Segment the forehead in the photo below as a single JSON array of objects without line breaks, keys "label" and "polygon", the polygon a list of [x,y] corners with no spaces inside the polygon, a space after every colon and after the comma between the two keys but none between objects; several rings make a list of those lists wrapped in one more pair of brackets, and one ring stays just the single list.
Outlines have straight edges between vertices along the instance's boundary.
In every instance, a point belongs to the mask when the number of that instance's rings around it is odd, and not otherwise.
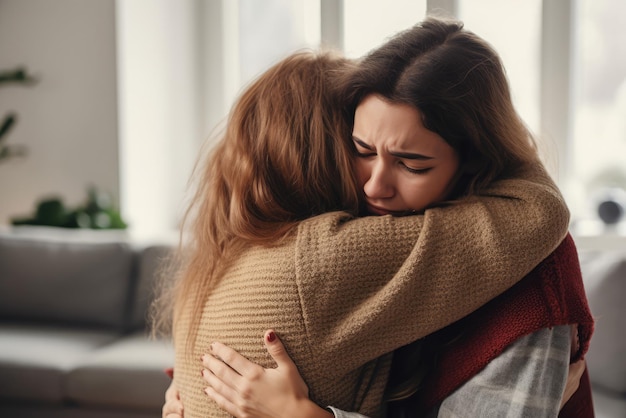
[{"label": "forehead", "polygon": [[389,125],[393,125],[393,122],[401,122],[405,124],[417,123],[421,117],[419,110],[405,103],[392,103],[382,96],[375,94],[369,94],[357,105],[355,117],[366,116],[372,120],[381,120],[390,122]]},{"label": "forehead", "polygon": [[407,104],[399,103],[392,103],[377,95],[369,95],[356,107],[353,132],[354,136],[364,142],[377,148],[387,148],[400,151],[427,150],[432,153],[444,152],[449,146],[441,136],[425,128],[422,119],[422,114],[418,109]]}]

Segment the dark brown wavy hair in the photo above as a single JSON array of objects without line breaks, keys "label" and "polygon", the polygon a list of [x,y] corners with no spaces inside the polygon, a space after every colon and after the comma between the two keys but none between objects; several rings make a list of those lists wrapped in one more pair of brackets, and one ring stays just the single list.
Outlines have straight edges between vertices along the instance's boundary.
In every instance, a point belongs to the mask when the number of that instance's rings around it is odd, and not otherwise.
[{"label": "dark brown wavy hair", "polygon": [[498,54],[486,41],[464,28],[462,23],[430,17],[414,27],[399,33],[383,45],[364,56],[344,80],[343,93],[349,104],[345,110],[345,117],[353,123],[355,109],[366,96],[374,94],[391,103],[407,104],[421,111],[425,128],[440,135],[459,155],[463,175],[455,191],[457,197],[477,193],[495,180],[515,175],[520,168],[539,159],[533,137],[514,108],[505,71]]},{"label": "dark brown wavy hair", "polygon": [[[407,104],[421,111],[425,128],[438,134],[458,152],[461,164],[455,189],[450,197],[454,200],[478,193],[496,180],[514,176],[528,164],[537,162],[539,158],[533,137],[514,108],[505,71],[498,54],[487,42],[464,28],[461,22],[430,17],[419,24],[400,33],[362,58],[346,76],[342,83],[343,93],[348,102],[344,115],[353,125],[355,109],[366,96],[375,95],[393,104]],[[412,416],[415,412],[413,398],[436,363],[436,348],[455,341],[460,337],[458,332],[448,332],[426,341],[418,341],[396,351],[387,392],[391,416]]]}]

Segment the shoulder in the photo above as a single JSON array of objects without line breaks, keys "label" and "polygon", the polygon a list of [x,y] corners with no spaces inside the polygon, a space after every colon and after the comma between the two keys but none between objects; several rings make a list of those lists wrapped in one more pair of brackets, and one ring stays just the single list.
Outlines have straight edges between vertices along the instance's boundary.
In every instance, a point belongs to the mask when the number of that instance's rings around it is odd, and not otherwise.
[{"label": "shoulder", "polygon": [[334,226],[347,222],[356,218],[352,215],[346,212],[340,211],[336,211],[315,216],[307,219],[301,222],[298,229],[301,230],[313,229],[322,228],[331,228]]},{"label": "shoulder", "polygon": [[363,256],[377,258],[381,250],[387,250],[396,257],[406,256],[412,249],[419,237],[423,217],[417,216],[397,217],[383,216],[356,217],[344,212],[332,212],[309,219],[301,223],[298,228],[296,240],[296,258],[304,257],[311,262],[323,263],[330,259],[337,259],[342,253],[353,259],[356,253]]},{"label": "shoulder", "polygon": [[423,219],[423,215],[415,215],[403,217],[393,217],[389,215],[383,216],[372,216],[356,217],[346,212],[340,211],[336,211],[316,216],[301,222],[298,228],[298,234],[326,234],[335,235],[350,234],[358,236],[364,236],[370,234],[379,234],[382,232],[389,232],[392,230],[404,230],[409,227],[420,226]]}]

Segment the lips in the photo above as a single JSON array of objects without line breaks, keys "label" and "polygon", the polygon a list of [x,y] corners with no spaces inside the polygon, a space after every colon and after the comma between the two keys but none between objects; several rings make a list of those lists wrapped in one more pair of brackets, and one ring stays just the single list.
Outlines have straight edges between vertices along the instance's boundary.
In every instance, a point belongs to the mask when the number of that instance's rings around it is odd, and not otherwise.
[{"label": "lips", "polygon": [[368,213],[381,216],[384,215],[392,215],[396,214],[396,212],[369,204],[368,202],[366,206]]}]

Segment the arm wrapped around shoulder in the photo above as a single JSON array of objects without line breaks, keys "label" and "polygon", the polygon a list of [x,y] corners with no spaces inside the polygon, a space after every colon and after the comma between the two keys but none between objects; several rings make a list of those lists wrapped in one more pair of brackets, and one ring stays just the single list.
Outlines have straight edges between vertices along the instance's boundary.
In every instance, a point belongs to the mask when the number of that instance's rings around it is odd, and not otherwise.
[{"label": "arm wrapped around shoulder", "polygon": [[338,212],[304,222],[299,228],[296,249],[296,274],[307,331],[316,345],[314,352],[324,352],[326,357],[319,360],[345,372],[435,331],[469,314],[519,281],[556,249],[567,233],[570,215],[563,198],[543,167],[539,164],[527,168],[518,178],[497,181],[481,194],[447,206],[427,210],[424,215],[401,217],[392,216],[353,218]]}]

